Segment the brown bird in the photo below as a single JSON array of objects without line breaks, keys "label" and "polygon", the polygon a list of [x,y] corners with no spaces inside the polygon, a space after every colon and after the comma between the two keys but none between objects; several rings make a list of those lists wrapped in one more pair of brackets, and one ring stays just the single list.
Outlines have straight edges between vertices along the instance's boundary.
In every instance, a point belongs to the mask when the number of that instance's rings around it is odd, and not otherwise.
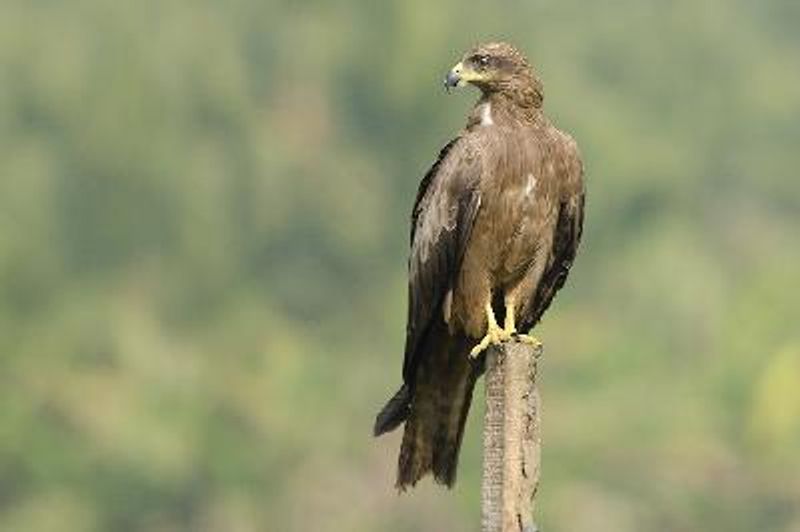
[{"label": "brown bird", "polygon": [[574,259],[582,231],[584,196],[581,161],[575,140],[555,127],[543,113],[543,85],[525,57],[508,43],[487,43],[472,48],[446,76],[446,88],[474,85],[482,93],[460,134],[445,146],[421,182],[412,213],[409,270],[409,298],[402,386],[377,416],[374,428],[376,437],[406,422],[398,463],[397,488],[406,489],[431,471],[436,481],[451,487],[455,480],[458,456],[474,384],[484,370],[486,347],[514,338],[534,343],[538,340],[516,331],[529,331],[539,320],[564,282]]}]

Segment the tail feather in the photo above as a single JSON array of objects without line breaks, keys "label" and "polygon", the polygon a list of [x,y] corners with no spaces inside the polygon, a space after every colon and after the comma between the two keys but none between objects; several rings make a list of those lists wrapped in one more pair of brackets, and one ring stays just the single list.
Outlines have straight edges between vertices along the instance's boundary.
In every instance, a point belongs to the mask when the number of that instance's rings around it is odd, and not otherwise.
[{"label": "tail feather", "polygon": [[413,485],[431,471],[436,481],[449,487],[455,482],[459,451],[475,382],[480,374],[479,366],[473,364],[469,356],[467,342],[463,337],[454,337],[443,327],[433,330],[422,347],[426,352],[417,371],[413,396],[409,406],[398,466],[397,487],[402,490]]},{"label": "tail feather", "polygon": [[386,404],[377,416],[375,422],[373,432],[376,437],[393,430],[407,419],[410,411],[411,393],[410,387],[404,383],[401,388],[395,394]]},{"label": "tail feather", "polygon": [[433,475],[438,482],[450,487],[455,483],[458,459],[466,422],[471,404],[474,386],[479,374],[474,370],[458,384],[462,387],[453,393],[454,401],[451,409],[447,414],[447,422],[441,425],[439,434],[441,439],[434,447],[433,462]]}]

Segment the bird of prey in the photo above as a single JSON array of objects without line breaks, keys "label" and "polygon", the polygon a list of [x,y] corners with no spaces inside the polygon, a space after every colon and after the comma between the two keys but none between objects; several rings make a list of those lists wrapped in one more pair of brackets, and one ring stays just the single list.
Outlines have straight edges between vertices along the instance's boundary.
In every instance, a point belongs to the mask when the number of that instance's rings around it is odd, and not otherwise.
[{"label": "bird of prey", "polygon": [[459,449],[475,382],[485,369],[485,348],[513,338],[534,343],[538,340],[517,331],[528,331],[538,322],[567,277],[581,237],[584,203],[583,167],[574,139],[554,126],[543,112],[543,85],[524,55],[508,43],[482,43],[466,53],[445,77],[446,88],[474,85],[481,93],[463,129],[442,151],[422,180],[412,212],[407,324],[402,386],[376,417],[374,432],[376,437],[405,423],[396,484],[402,491],[432,471],[435,481],[451,487],[455,480]]}]

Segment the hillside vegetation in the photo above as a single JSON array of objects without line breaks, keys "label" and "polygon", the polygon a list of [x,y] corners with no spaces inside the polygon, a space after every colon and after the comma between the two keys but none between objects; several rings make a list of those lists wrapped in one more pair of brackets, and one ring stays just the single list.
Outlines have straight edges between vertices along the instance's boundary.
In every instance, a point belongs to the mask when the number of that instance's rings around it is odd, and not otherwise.
[{"label": "hillside vegetation", "polygon": [[440,80],[465,49],[479,40],[503,38],[526,50],[545,82],[545,107],[552,120],[575,136],[584,154],[588,190],[585,240],[570,280],[536,332],[543,339],[544,459],[539,509],[544,531],[800,531],[800,190],[798,144],[800,140],[800,4],[788,1],[565,2],[309,2],[180,0],[127,2],[9,0],[0,10],[0,527],[18,531],[408,531],[479,530],[481,397],[475,398],[456,488],[449,493],[427,482],[401,497],[392,489],[399,435],[371,440],[372,416],[400,382],[405,313],[408,218],[417,184],[440,147],[461,127],[476,95],[472,90],[446,96]]}]

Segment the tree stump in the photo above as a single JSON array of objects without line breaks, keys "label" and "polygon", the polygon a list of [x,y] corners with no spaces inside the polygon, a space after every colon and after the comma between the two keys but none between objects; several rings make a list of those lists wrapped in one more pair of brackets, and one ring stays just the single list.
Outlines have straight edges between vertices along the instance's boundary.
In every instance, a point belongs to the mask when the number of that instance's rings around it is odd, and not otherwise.
[{"label": "tree stump", "polygon": [[536,383],[538,362],[542,353],[542,347],[519,342],[511,342],[491,347],[487,351],[485,384],[484,453],[482,491],[482,532],[534,532],[538,530],[533,518],[534,502],[539,480],[540,468],[540,400]]}]

